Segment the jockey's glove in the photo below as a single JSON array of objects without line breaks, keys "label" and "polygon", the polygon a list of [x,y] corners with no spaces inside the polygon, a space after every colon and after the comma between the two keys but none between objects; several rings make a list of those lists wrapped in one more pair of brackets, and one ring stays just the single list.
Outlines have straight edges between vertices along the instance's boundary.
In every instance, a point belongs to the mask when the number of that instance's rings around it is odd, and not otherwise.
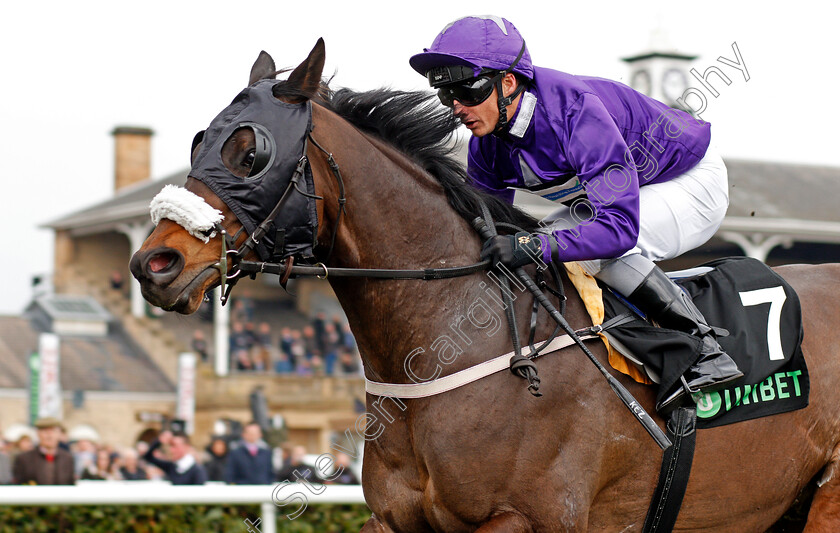
[{"label": "jockey's glove", "polygon": [[514,269],[521,267],[533,262],[537,263],[541,261],[541,241],[526,232],[520,232],[513,235],[498,235],[486,240],[481,251],[481,259],[491,258],[494,267],[501,263],[509,268]]}]

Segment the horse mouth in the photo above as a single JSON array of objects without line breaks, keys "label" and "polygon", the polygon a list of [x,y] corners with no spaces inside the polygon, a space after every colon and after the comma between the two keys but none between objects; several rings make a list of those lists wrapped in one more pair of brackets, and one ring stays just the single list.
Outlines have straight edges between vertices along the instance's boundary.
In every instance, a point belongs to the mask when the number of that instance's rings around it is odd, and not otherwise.
[{"label": "horse mouth", "polygon": [[181,314],[188,315],[197,311],[204,297],[205,293],[220,285],[220,279],[212,280],[213,276],[218,276],[218,270],[211,265],[204,268],[176,294],[171,299],[165,294],[155,294],[143,286],[143,295],[149,302],[167,311],[173,311]]}]

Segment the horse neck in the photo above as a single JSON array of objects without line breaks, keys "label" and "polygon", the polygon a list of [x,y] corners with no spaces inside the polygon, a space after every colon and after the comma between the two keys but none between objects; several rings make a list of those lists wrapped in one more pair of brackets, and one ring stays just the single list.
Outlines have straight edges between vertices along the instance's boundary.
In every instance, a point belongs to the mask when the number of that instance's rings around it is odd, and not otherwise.
[{"label": "horse neck", "polygon": [[[337,230],[334,250],[329,261],[330,266],[357,268],[422,269],[467,265],[479,261],[480,243],[478,237],[465,220],[450,207],[441,185],[405,156],[386,143],[367,136],[326,110],[314,105],[312,118],[316,125],[313,134],[319,144],[332,153],[340,167],[345,186],[346,208]],[[330,279],[331,284],[347,316],[358,342],[369,374],[380,379],[407,380],[402,361],[415,347],[426,346],[449,328],[445,311],[458,308],[468,293],[480,292],[481,274],[462,278],[430,281],[410,280]],[[332,174],[320,156],[313,159],[317,193],[326,199],[319,207],[319,244],[327,249],[336,223],[338,188]]]},{"label": "horse neck", "polygon": [[[431,176],[390,145],[365,135],[330,112],[316,106],[313,110],[313,120],[320,124],[329,120],[329,127],[316,127],[317,141],[332,153],[341,170],[345,185],[346,210],[338,227],[330,265],[351,268],[423,269],[469,265],[479,260],[481,243],[477,234],[449,204],[442,186]],[[409,382],[404,361],[419,349],[433,357],[415,357],[412,366],[418,376],[431,376],[441,360],[445,361],[460,349],[457,359],[442,370],[445,375],[511,350],[511,340],[504,310],[500,305],[499,278],[482,271],[473,275],[446,280],[381,280],[353,278],[332,278],[330,282],[349,320],[363,357],[368,377],[382,381]],[[319,242],[327,249],[336,222],[338,187],[322,156],[314,161],[317,193],[326,199],[319,207]],[[527,291],[512,286],[521,339],[526,339],[533,298]],[[569,300],[569,320],[573,325],[589,323],[579,298]],[[536,340],[545,339],[555,326],[543,312]],[[567,294],[575,293],[567,277],[562,276]]]},{"label": "horse neck", "polygon": [[[337,228],[336,246],[330,259],[331,265],[352,268],[424,268],[461,259],[471,262],[477,261],[479,244],[475,232],[449,205],[442,187],[436,180],[408,158],[386,143],[363,134],[347,123],[320,107],[313,107],[313,118],[317,121],[320,113],[330,113],[334,121],[323,134],[316,126],[313,136],[322,135],[317,141],[332,153],[340,168],[345,187],[346,209]],[[321,157],[321,179],[316,179],[316,188],[322,188],[325,201],[319,208],[319,244],[326,249],[335,230],[338,208],[336,199],[339,195],[337,183]]]}]

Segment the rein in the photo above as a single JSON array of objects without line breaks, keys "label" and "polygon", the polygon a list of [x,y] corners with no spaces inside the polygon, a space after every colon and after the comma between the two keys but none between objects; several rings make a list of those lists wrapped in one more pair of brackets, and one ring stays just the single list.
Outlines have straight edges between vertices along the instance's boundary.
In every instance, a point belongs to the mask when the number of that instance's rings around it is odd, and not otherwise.
[{"label": "rein", "polygon": [[[339,166],[330,152],[324,148],[308,133],[304,140],[304,149],[287,187],[271,212],[238,249],[235,244],[245,226],[232,236],[223,228],[220,222],[215,223],[214,228],[222,240],[222,251],[219,261],[210,267],[219,270],[221,277],[220,293],[222,306],[227,302],[234,285],[245,275],[254,277],[259,273],[281,274],[281,285],[292,277],[315,277],[322,280],[331,277],[352,277],[403,280],[415,279],[424,280],[448,279],[468,275],[485,270],[491,265],[489,259],[465,266],[441,268],[413,269],[329,268],[322,262],[311,265],[295,265],[293,256],[282,262],[262,261],[245,261],[244,257],[256,246],[269,230],[273,220],[277,217],[293,190],[309,198],[323,200],[321,196],[309,194],[298,185],[309,163],[307,151],[310,142],[327,156],[327,162],[339,187],[339,211],[330,241],[330,246],[325,260],[329,259],[333,251],[337,233],[346,205],[345,189]],[[282,249],[282,237],[278,235],[274,248]]]},{"label": "rein", "polygon": [[487,259],[470,265],[455,267],[419,269],[389,269],[328,267],[320,262],[314,265],[298,265],[283,263],[242,261],[238,265],[238,271],[245,273],[267,273],[293,277],[315,277],[319,279],[326,279],[330,277],[346,277],[369,278],[400,280],[430,280],[447,279],[464,276],[488,269],[491,260]]}]

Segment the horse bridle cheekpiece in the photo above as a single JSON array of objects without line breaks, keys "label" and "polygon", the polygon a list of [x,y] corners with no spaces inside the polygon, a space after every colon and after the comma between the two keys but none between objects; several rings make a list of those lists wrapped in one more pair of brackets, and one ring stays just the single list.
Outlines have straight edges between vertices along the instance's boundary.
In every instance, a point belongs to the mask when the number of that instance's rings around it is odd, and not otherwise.
[{"label": "horse bridle cheekpiece", "polygon": [[[259,81],[242,91],[211,123],[208,129],[196,136],[194,147],[200,142],[202,146],[194,160],[189,176],[203,182],[227,205],[242,224],[250,239],[244,245],[255,250],[262,261],[276,261],[293,256],[304,258],[312,257],[317,229],[317,216],[313,178],[306,160],[306,144],[312,127],[311,102],[287,103],[275,97],[271,89],[281,81],[271,79]],[[242,127],[253,130],[256,144],[251,170],[246,178],[236,176],[225,165],[222,159],[222,149],[226,141]],[[233,242],[228,238],[228,249]]]}]

